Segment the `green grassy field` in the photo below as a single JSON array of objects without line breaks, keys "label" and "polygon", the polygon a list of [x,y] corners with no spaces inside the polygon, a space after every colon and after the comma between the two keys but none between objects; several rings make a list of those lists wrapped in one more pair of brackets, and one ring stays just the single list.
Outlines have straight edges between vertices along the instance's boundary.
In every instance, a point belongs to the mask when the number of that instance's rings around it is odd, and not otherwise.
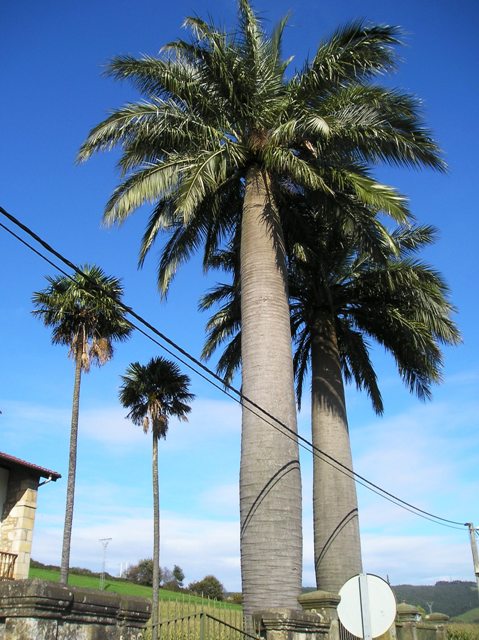
[{"label": "green grassy field", "polygon": [[[137,584],[128,581],[117,579],[111,580],[105,579],[105,591],[126,595],[151,598],[152,592],[151,587]],[[200,606],[211,606],[211,603],[206,599],[198,596],[177,592],[160,589],[160,601],[171,601]],[[69,573],[69,585],[85,588],[99,589],[99,578],[94,576],[81,575]],[[48,581],[55,582],[59,581],[60,572],[55,570],[40,568],[30,567],[29,578],[36,578]],[[215,606],[224,609],[232,609],[241,610],[241,606],[227,602],[221,602],[215,601]]]},{"label": "green grassy field", "polygon": [[[139,596],[147,598],[151,598],[152,587],[136,584],[126,581],[118,580],[105,580],[105,590],[109,592],[113,592],[126,595]],[[80,575],[69,573],[69,584],[72,586],[95,589],[99,589],[99,578],[94,576]],[[29,577],[58,583],[60,575],[59,571],[49,569],[30,567]]]},{"label": "green grassy field", "polygon": [[479,607],[472,609],[459,616],[458,616],[453,619],[454,621],[458,621],[466,623],[477,623],[479,620]]},{"label": "green grassy field", "polygon": [[[455,621],[459,618],[455,618],[453,623],[447,625],[447,640],[479,640],[479,624],[471,624],[459,622]],[[463,615],[467,616],[468,613],[472,613],[474,610],[470,611]],[[475,609],[476,613],[479,609]]]},{"label": "green grassy field", "polygon": [[[162,624],[162,637],[166,640],[180,640],[185,637],[191,640],[201,640],[204,634],[200,617],[206,614],[205,621],[208,636],[214,640],[242,640],[241,633],[233,630],[243,628],[243,613],[240,605],[212,600],[180,592],[169,591],[160,589],[160,602],[159,613]],[[116,593],[123,595],[144,597],[150,599],[153,590],[149,587],[118,579],[105,579],[105,592]],[[69,572],[69,585],[78,587],[99,590],[99,576],[82,575]],[[58,583],[60,575],[59,570],[36,567],[31,567],[29,577]],[[147,628],[145,639],[150,638],[150,633]],[[456,638],[452,640],[477,640]]]}]

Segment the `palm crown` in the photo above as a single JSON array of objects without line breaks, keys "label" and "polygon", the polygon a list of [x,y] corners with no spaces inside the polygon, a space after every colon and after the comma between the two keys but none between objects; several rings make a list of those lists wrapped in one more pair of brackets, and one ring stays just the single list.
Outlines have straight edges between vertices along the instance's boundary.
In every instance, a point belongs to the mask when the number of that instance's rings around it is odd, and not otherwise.
[{"label": "palm crown", "polygon": [[70,356],[76,357],[78,344],[82,349],[82,368],[88,372],[91,362],[102,365],[113,356],[113,341],[125,341],[131,332],[131,326],[125,317],[124,308],[120,305],[123,289],[119,279],[105,275],[101,267],[85,265],[71,278],[66,276],[48,277],[49,286],[44,290],[34,293],[32,298],[35,306],[34,315],[40,317],[46,326],[52,327],[52,343],[70,345]]},{"label": "palm crown", "polygon": [[180,420],[185,420],[191,409],[188,403],[195,397],[188,391],[189,383],[189,377],[181,373],[179,367],[174,363],[161,357],[151,358],[147,365],[142,365],[137,362],[130,364],[124,376],[122,376],[123,383],[120,390],[120,400],[124,407],[129,408],[128,418],[135,424],[143,426],[146,433],[151,425],[155,438],[165,438],[168,428],[169,417],[173,416]]},{"label": "palm crown", "polygon": [[366,390],[377,413],[382,413],[383,405],[374,370],[369,355],[369,338],[382,346],[394,357],[400,376],[408,387],[421,398],[430,398],[432,384],[441,380],[442,357],[440,345],[455,344],[459,341],[459,333],[451,315],[454,309],[448,299],[448,288],[440,274],[429,266],[414,258],[414,254],[433,242],[435,231],[431,226],[399,227],[391,236],[391,243],[384,243],[375,254],[354,243],[354,236],[329,220],[324,214],[313,218],[314,231],[313,236],[314,247],[304,250],[304,243],[299,257],[293,258],[290,269],[291,314],[292,332],[296,342],[295,365],[297,380],[297,397],[300,404],[304,377],[309,367],[312,335],[322,330],[321,320],[332,318],[338,343],[342,372],[346,382],[354,381],[358,388]]},{"label": "palm crown", "polygon": [[125,179],[114,192],[105,209],[105,223],[120,223],[145,201],[155,203],[142,243],[139,262],[143,261],[159,232],[169,228],[173,233],[163,253],[159,271],[159,286],[165,292],[179,263],[203,242],[208,254],[237,223],[241,212],[245,178],[250,165],[257,165],[277,179],[285,178],[303,186],[334,193],[349,189],[361,200],[402,218],[406,204],[394,190],[374,182],[368,176],[362,163],[384,160],[394,163],[443,167],[436,146],[420,121],[417,101],[411,96],[362,83],[394,66],[394,47],[398,42],[398,29],[386,26],[367,27],[359,21],[336,31],[330,39],[320,45],[312,61],[289,78],[285,74],[289,61],[281,58],[281,38],[287,20],[283,20],[268,38],[246,0],[241,0],[239,31],[231,36],[196,17],[184,20],[192,34],[191,41],[178,40],[167,45],[161,58],[120,56],[111,61],[108,71],[114,78],[131,80],[146,98],[139,102],[125,105],[93,129],[78,156],[83,161],[96,152],[119,146],[123,149],[119,165]]}]

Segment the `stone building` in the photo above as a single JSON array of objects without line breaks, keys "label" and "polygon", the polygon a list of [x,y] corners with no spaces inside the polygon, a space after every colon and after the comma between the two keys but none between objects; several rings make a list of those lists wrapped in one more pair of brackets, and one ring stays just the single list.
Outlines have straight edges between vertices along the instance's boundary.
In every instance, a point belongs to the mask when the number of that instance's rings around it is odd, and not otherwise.
[{"label": "stone building", "polygon": [[38,487],[50,481],[55,481],[61,477],[59,473],[19,459],[0,451],[0,579],[5,578],[23,579],[28,577],[31,553],[31,549],[37,498]]}]

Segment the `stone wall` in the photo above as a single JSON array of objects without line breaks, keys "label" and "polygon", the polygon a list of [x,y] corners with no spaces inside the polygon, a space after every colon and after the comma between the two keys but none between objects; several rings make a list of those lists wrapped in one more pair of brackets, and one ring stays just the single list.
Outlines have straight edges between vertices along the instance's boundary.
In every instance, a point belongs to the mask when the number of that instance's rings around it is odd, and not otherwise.
[{"label": "stone wall", "polygon": [[447,623],[449,619],[447,615],[439,613],[435,613],[428,615],[423,620],[418,609],[413,605],[409,605],[401,602],[397,607],[396,634],[398,640],[447,640]]},{"label": "stone wall", "polygon": [[337,594],[321,591],[316,591],[301,595],[298,599],[301,609],[285,609],[277,608],[258,611],[253,614],[253,628],[260,637],[265,640],[340,640],[337,613],[337,606],[340,599]]},{"label": "stone wall", "polygon": [[151,607],[149,601],[142,598],[128,597],[93,590],[74,588],[39,580],[0,581],[0,640],[143,640],[145,626],[150,617]]},{"label": "stone wall", "polygon": [[29,571],[32,541],[34,523],[37,499],[38,479],[33,477],[23,470],[10,471],[7,487],[6,497],[0,522],[0,550],[18,555],[15,565],[14,578],[23,579],[28,577]]}]

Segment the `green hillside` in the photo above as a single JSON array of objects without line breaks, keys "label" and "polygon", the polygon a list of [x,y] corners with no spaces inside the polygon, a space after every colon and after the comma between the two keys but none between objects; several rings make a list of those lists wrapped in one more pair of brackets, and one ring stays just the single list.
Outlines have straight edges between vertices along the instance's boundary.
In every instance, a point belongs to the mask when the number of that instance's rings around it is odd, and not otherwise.
[{"label": "green hillside", "polygon": [[[144,597],[150,599],[152,595],[152,591],[151,587],[138,584],[128,581],[107,576],[105,579],[105,591],[126,595]],[[199,606],[212,605],[204,598],[183,592],[169,591],[164,589],[160,589],[160,600],[165,601],[172,601]],[[94,574],[90,575],[83,575],[71,572],[69,574],[69,585],[85,588],[95,589],[99,589],[99,576]],[[60,575],[59,569],[30,566],[29,577],[58,583]],[[239,605],[227,602],[219,602],[215,601],[215,606],[225,609],[242,609]]]},{"label": "green hillside", "polygon": [[[151,598],[152,587],[132,583],[127,581],[105,579],[105,590],[111,592],[127,595]],[[99,576],[82,575],[69,573],[69,585],[85,588],[99,589]],[[60,572],[57,570],[44,568],[30,567],[29,578],[36,578],[48,581],[55,582],[59,582]],[[162,590],[161,595],[163,597],[174,594],[171,592],[166,592]]]},{"label": "green hillside", "polygon": [[477,606],[478,602],[478,595],[476,583],[463,581],[441,581],[433,585],[424,585],[420,586],[408,585],[399,585],[391,587],[396,597],[398,603],[403,602],[421,607],[428,613],[430,602],[434,612],[438,612],[446,614],[452,618],[462,615]]},{"label": "green hillside", "polygon": [[454,620],[455,621],[472,624],[479,624],[479,607],[470,610],[460,615],[455,617]]}]

